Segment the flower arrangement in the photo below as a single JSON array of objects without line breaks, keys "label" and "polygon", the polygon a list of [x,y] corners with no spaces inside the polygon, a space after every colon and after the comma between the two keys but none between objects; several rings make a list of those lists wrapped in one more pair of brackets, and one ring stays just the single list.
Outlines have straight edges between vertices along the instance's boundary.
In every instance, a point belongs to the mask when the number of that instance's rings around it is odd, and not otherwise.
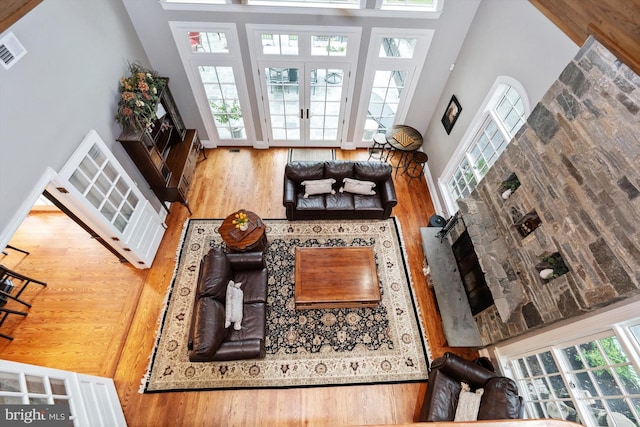
[{"label": "flower arrangement", "polygon": [[156,121],[156,110],[157,106],[160,101],[160,94],[166,85],[166,80],[158,76],[157,72],[148,69],[136,62],[129,64],[129,68],[130,76],[121,78],[119,86],[120,97],[116,114],[116,119],[123,129],[130,128],[138,131],[151,129]]},{"label": "flower arrangement", "polygon": [[239,212],[235,214],[235,218],[232,222],[235,226],[237,228],[241,230],[246,230],[248,226],[248,222],[249,220],[247,214],[244,212]]}]

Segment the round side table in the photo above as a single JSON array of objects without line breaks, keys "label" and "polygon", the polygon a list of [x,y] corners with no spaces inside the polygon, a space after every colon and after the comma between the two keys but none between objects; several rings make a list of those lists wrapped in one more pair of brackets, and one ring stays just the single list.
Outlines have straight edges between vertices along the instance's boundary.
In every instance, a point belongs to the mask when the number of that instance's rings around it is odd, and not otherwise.
[{"label": "round side table", "polygon": [[[231,213],[223,222],[218,231],[226,245],[228,252],[232,253],[251,252],[260,252],[265,250],[267,243],[266,226],[260,217],[253,212],[241,209],[237,212]],[[243,231],[235,227],[233,221],[235,218],[235,214],[241,212],[245,212],[249,220],[249,226],[247,230]]]}]

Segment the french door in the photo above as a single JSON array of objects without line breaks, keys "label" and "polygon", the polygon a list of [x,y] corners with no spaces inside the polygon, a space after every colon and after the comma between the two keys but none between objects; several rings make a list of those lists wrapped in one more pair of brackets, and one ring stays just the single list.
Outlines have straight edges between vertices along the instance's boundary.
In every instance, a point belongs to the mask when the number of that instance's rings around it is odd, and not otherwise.
[{"label": "french door", "polygon": [[[4,408],[0,414],[0,421],[8,422],[1,425],[26,425],[71,426],[78,427],[89,426],[112,427],[126,426],[126,421],[118,398],[113,379],[87,375],[73,372],[3,360],[0,360],[0,402]],[[26,420],[25,413],[33,415],[30,420]]]},{"label": "french door", "polygon": [[124,258],[138,268],[150,268],[165,231],[164,217],[156,211],[135,184],[95,130],[91,130],[75,152],[46,190],[92,229]]},{"label": "french door", "polygon": [[329,66],[309,61],[288,62],[274,61],[259,61],[259,74],[262,80],[262,91],[263,107],[266,119],[266,131],[271,145],[329,147],[339,146],[342,140],[345,117],[347,93],[349,78],[349,63],[333,63]]}]

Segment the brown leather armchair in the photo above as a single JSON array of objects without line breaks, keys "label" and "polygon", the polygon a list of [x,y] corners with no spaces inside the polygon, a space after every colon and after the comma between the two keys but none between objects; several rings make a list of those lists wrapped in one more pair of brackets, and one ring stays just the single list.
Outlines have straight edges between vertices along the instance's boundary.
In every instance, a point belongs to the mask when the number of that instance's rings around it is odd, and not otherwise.
[{"label": "brown leather armchair", "polygon": [[431,365],[427,391],[422,406],[419,421],[435,422],[440,421],[454,421],[462,381],[469,384],[471,390],[484,389],[478,414],[478,420],[523,419],[524,409],[522,398],[518,395],[517,386],[512,379],[499,375],[471,361],[462,358],[452,353],[447,352],[444,356],[434,360]]},{"label": "brown leather armchair", "polygon": [[[197,286],[195,291],[194,304],[188,343],[189,358],[192,362],[248,359],[265,357],[267,279],[267,271],[262,252],[253,252],[228,254],[217,248],[212,248],[201,262]],[[243,293],[243,317],[239,331],[232,327],[225,327],[225,304],[228,281],[240,282]]]}]

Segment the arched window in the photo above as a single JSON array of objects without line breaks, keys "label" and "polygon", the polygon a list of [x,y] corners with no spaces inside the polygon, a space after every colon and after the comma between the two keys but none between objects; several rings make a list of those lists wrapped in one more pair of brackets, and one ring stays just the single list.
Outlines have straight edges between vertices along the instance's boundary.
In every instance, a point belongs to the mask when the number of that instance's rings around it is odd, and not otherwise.
[{"label": "arched window", "polygon": [[517,132],[525,122],[530,109],[523,87],[516,80],[506,77],[499,77],[486,98],[483,106],[472,122],[460,148],[452,157],[439,181],[449,213],[453,214],[457,209],[457,200],[469,196],[496,161]]}]

